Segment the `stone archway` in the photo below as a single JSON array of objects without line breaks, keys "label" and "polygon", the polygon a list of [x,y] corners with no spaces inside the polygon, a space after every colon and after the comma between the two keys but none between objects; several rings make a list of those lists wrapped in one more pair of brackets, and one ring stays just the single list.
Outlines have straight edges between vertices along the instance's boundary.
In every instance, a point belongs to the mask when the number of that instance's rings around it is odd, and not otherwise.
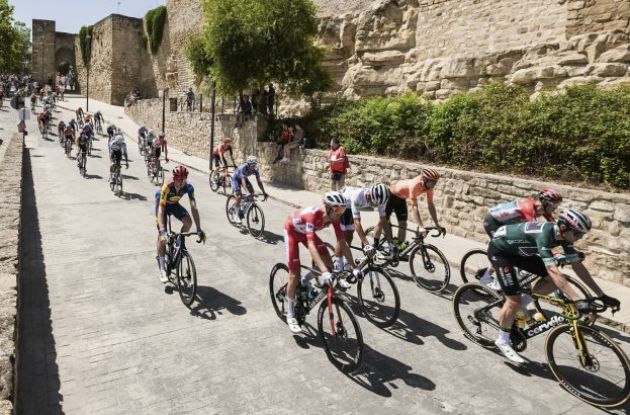
[{"label": "stone archway", "polygon": [[75,62],[75,58],[74,51],[70,48],[64,46],[56,50],[55,55],[55,71],[58,71],[61,64],[65,63],[66,64],[74,66]]}]

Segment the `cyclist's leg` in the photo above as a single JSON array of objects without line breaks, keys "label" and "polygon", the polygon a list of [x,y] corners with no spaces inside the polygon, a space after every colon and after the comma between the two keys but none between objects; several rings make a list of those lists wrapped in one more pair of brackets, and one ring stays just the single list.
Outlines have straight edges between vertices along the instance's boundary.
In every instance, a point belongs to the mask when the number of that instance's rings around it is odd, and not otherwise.
[{"label": "cyclist's leg", "polygon": [[290,232],[285,229],[284,237],[288,268],[289,268],[289,279],[287,285],[287,293],[286,297],[287,301],[287,323],[291,332],[295,333],[299,333],[301,329],[295,315],[296,301],[296,290],[300,276],[300,269],[299,246],[300,242],[305,243],[305,239],[299,234],[292,232]]},{"label": "cyclist's leg", "polygon": [[186,233],[191,229],[192,225],[192,221],[190,216],[188,212],[181,204],[177,203],[178,204],[171,205],[171,212],[176,218],[182,222],[181,233]]},{"label": "cyclist's leg", "polygon": [[[326,266],[329,270],[333,270],[333,264],[331,256],[327,246],[319,237],[318,235],[314,235],[314,240],[318,253]],[[323,272],[325,270],[319,270]]]},{"label": "cyclist's leg", "polygon": [[241,185],[241,183],[239,179],[233,177],[232,182],[232,186],[233,192],[235,196],[235,207],[238,211],[240,208],[242,196]]},{"label": "cyclist's leg", "polygon": [[[391,230],[390,218],[394,208],[393,203],[393,199],[394,195],[391,195],[388,201],[386,206],[385,213],[387,220],[385,226],[389,226]],[[383,227],[380,221],[376,225],[374,231],[374,246],[378,246],[381,234],[383,231]]]},{"label": "cyclist's leg", "polygon": [[392,194],[390,199],[396,199],[392,201],[393,205],[393,209],[396,216],[397,222],[399,227],[398,232],[398,239],[402,244],[406,239],[406,229],[408,217],[408,210],[406,200],[393,195]]},{"label": "cyclist's leg", "polygon": [[344,231],[346,242],[350,245],[352,241],[355,229],[354,222],[351,209],[346,209],[340,220],[341,229]]}]

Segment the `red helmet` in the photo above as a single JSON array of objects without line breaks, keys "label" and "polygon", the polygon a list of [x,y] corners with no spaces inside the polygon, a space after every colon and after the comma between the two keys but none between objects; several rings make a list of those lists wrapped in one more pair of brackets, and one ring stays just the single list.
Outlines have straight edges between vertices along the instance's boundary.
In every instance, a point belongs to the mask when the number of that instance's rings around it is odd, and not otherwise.
[{"label": "red helmet", "polygon": [[436,170],[432,168],[424,168],[422,171],[422,177],[427,180],[437,181],[440,177],[440,173]]},{"label": "red helmet", "polygon": [[561,194],[558,192],[552,189],[551,189],[546,188],[539,191],[538,196],[539,200],[544,203],[548,203],[557,204],[561,203],[563,199]]},{"label": "red helmet", "polygon": [[188,169],[184,166],[181,165],[172,170],[172,175],[173,173],[173,178],[177,179],[178,178],[187,178],[188,174]]}]

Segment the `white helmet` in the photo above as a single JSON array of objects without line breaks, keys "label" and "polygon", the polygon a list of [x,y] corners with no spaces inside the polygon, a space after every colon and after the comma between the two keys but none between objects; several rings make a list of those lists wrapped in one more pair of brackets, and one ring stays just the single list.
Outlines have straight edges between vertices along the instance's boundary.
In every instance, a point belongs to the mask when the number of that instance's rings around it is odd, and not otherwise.
[{"label": "white helmet", "polygon": [[326,193],[325,193],[323,201],[324,201],[324,204],[330,207],[346,207],[346,200],[344,196],[340,193],[335,191],[331,191]]},{"label": "white helmet", "polygon": [[247,157],[246,162],[249,166],[255,166],[258,162],[257,157],[252,155],[251,155]]},{"label": "white helmet", "polygon": [[565,209],[559,216],[558,223],[564,224],[569,227],[569,228],[581,233],[587,233],[591,228],[592,224],[590,220],[587,215],[577,209]]},{"label": "white helmet", "polygon": [[390,191],[389,187],[385,184],[380,183],[372,186],[369,191],[371,195],[372,200],[378,204],[378,205],[382,205],[386,203],[389,199],[390,195]]}]

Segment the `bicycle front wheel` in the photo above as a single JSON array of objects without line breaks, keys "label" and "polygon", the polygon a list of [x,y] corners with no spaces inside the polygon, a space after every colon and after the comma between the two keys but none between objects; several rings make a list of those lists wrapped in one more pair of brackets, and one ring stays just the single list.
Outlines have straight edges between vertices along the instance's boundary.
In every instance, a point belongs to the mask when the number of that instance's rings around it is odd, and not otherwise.
[{"label": "bicycle front wheel", "polygon": [[180,297],[183,303],[188,307],[192,304],[195,299],[195,296],[197,288],[197,279],[195,266],[191,255],[187,252],[183,252],[176,269],[176,279]]},{"label": "bicycle front wheel", "polygon": [[286,322],[286,312],[287,314],[286,305],[287,287],[289,276],[289,271],[287,265],[283,263],[277,263],[272,269],[270,274],[269,285],[270,293],[272,304],[277,315],[280,319]]},{"label": "bicycle front wheel", "polygon": [[463,282],[465,283],[470,281],[473,282],[477,281],[489,266],[491,266],[487,256],[486,250],[480,249],[474,249],[467,252],[463,257],[460,266],[460,275]]},{"label": "bicycle front wheel", "polygon": [[385,270],[379,268],[369,267],[364,272],[364,278],[358,281],[357,286],[357,292],[360,305],[365,318],[378,327],[384,328],[392,325],[398,318],[400,311],[400,297],[396,286],[392,278]]},{"label": "bicycle front wheel", "polygon": [[116,175],[114,173],[110,180],[109,184],[110,186],[110,190],[113,191],[114,191],[116,185],[117,179]]},{"label": "bicycle front wheel", "polygon": [[120,196],[123,192],[123,180],[122,175],[123,174],[119,173],[117,175],[117,192]]},{"label": "bicycle front wheel", "polygon": [[578,398],[592,405],[600,407],[617,407],[630,399],[630,363],[625,353],[610,337],[594,328],[580,325],[577,330],[573,325],[565,324],[553,329],[548,335],[545,342],[545,350],[548,362],[552,372],[562,387],[567,391]]},{"label": "bicycle front wheel", "polygon": [[157,174],[157,184],[161,187],[163,186],[165,177],[164,174],[164,169],[160,168]]},{"label": "bicycle front wheel", "polygon": [[231,195],[227,198],[226,203],[226,215],[229,223],[235,226],[236,224],[233,215],[239,214],[237,213],[236,204],[236,199],[234,195]]},{"label": "bicycle front wheel", "polygon": [[247,212],[246,218],[247,220],[247,226],[250,233],[254,238],[258,238],[262,236],[263,232],[264,232],[265,222],[264,214],[261,208],[255,203],[250,206]]},{"label": "bicycle front wheel", "polygon": [[327,300],[322,302],[318,312],[318,330],[328,358],[337,368],[343,372],[351,372],[357,369],[361,363],[363,352],[363,341],[360,327],[349,307],[340,298],[334,298],[330,305]]},{"label": "bicycle front wheel", "polygon": [[444,255],[439,249],[432,245],[420,245],[413,249],[409,257],[409,264],[411,272],[417,284],[426,289],[433,292],[440,292],[446,288],[450,280],[450,267],[448,261]]},{"label": "bicycle front wheel", "polygon": [[498,317],[499,312],[503,305],[504,301],[503,297],[490,288],[478,283],[471,282],[461,285],[455,292],[452,300],[453,312],[455,317],[465,336],[470,340],[486,348],[495,348],[494,342],[498,335],[500,328]]}]

